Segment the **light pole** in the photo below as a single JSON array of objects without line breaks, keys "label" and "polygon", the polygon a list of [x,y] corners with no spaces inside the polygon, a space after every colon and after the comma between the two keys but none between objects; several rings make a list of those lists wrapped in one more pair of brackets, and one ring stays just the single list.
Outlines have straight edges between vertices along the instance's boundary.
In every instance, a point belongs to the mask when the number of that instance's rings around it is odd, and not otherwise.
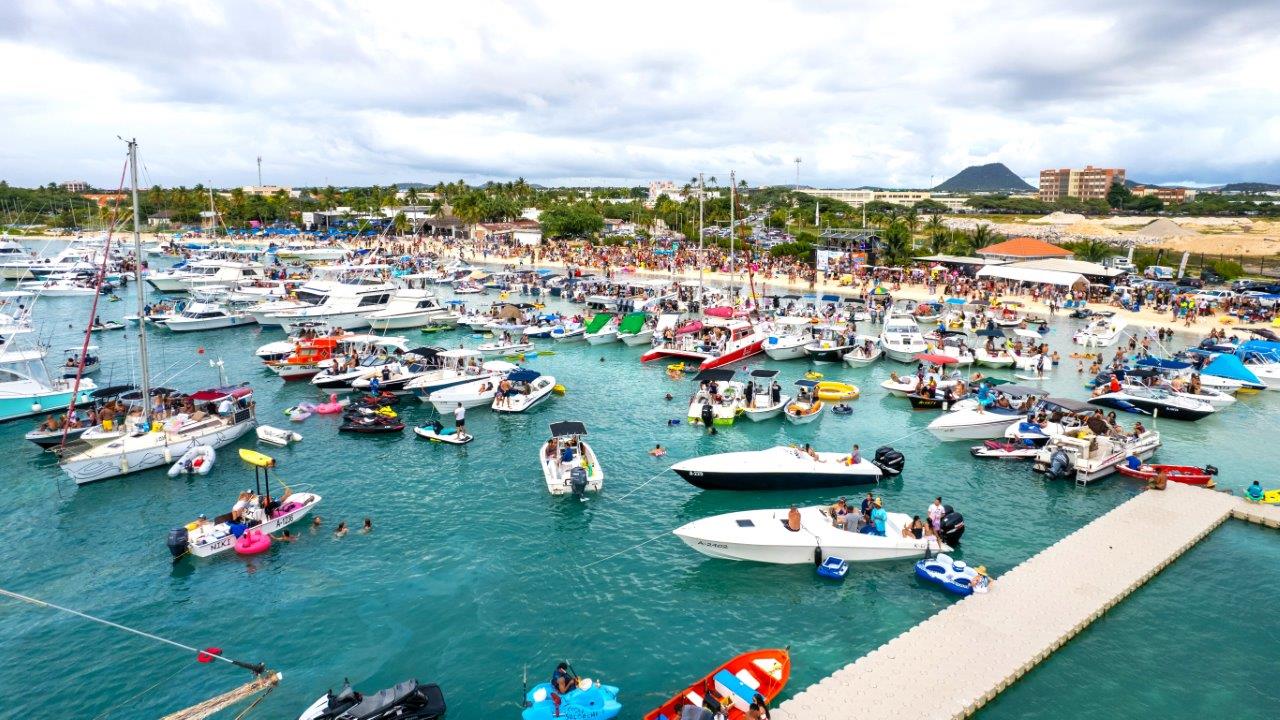
[{"label": "light pole", "polygon": [[800,174],[800,165],[802,161],[800,157],[797,156],[794,161],[796,168],[795,182],[793,187],[793,191],[798,191],[799,180]]}]

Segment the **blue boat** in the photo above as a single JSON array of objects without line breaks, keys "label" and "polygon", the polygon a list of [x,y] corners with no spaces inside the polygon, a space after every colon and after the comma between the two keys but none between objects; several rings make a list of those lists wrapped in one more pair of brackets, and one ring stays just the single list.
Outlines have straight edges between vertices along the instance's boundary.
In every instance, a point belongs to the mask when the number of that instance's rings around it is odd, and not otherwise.
[{"label": "blue boat", "polygon": [[576,688],[563,695],[557,694],[551,684],[543,683],[536,686],[526,694],[526,707],[522,713],[522,720],[554,720],[558,718],[571,718],[575,720],[610,720],[618,715],[622,706],[616,699],[620,689],[613,686],[601,685],[590,679],[581,679]]},{"label": "blue boat", "polygon": [[[11,343],[0,350],[0,422],[65,409],[73,397],[73,379],[51,379],[43,362],[45,352],[40,349],[15,349]],[[89,378],[81,378],[77,403],[87,403],[96,385]]]},{"label": "blue boat", "polygon": [[972,579],[978,575],[962,561],[956,560],[945,554],[939,554],[936,556],[918,561],[915,566],[915,575],[922,579],[939,585],[951,593],[963,596],[974,594],[974,589],[971,583]]}]

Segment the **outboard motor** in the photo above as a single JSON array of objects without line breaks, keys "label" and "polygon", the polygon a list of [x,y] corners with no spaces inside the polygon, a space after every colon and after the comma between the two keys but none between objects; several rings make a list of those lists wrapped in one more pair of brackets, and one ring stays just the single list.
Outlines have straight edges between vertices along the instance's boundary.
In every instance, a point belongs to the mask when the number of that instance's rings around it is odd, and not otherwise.
[{"label": "outboard motor", "polygon": [[585,493],[588,483],[588,477],[585,469],[580,467],[575,467],[570,472],[570,485],[571,491],[574,497],[580,500],[585,500]]},{"label": "outboard motor", "polygon": [[1219,471],[1216,466],[1210,465],[1205,465],[1205,474],[1212,476],[1216,476]]},{"label": "outboard motor", "polygon": [[1071,464],[1071,460],[1069,455],[1063,448],[1057,448],[1050,457],[1050,464],[1047,473],[1051,479],[1059,480],[1064,479],[1069,475]]},{"label": "outboard motor", "polygon": [[872,461],[876,466],[880,468],[885,475],[896,476],[902,473],[905,463],[905,459],[904,455],[890,446],[882,446],[876,450]]},{"label": "outboard motor", "polygon": [[940,522],[939,538],[953,548],[959,548],[961,538],[965,530],[963,516],[954,510],[952,506],[946,505],[944,509],[944,514]]},{"label": "outboard motor", "polygon": [[170,530],[166,540],[166,544],[174,558],[181,557],[188,549],[188,532],[185,527],[177,527]]},{"label": "outboard motor", "polygon": [[714,417],[714,412],[711,403],[704,403],[701,409],[701,419],[705,427],[710,427],[713,425]]}]

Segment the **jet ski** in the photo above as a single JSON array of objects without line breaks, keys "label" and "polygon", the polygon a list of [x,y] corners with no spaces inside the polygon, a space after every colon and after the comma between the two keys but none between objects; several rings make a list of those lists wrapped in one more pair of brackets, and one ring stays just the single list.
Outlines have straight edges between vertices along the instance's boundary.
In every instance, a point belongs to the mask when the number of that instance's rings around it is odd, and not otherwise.
[{"label": "jet ski", "polygon": [[356,692],[347,681],[336,695],[331,690],[317,700],[299,716],[299,720],[408,720],[438,720],[445,716],[446,704],[442,691],[436,684],[422,684],[415,680],[408,680],[370,696]]},{"label": "jet ski", "polygon": [[1039,449],[1034,440],[1028,439],[1020,440],[986,440],[980,445],[975,445],[970,448],[971,455],[976,458],[1010,460],[1029,460],[1034,458]]}]

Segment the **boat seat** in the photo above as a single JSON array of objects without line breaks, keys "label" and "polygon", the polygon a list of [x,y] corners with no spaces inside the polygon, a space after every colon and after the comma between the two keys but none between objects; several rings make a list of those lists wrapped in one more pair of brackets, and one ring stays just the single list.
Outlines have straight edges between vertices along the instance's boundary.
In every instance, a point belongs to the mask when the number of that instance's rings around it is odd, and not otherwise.
[{"label": "boat seat", "polygon": [[689,690],[685,696],[691,703],[698,707],[701,707],[703,702],[703,698],[700,694],[693,690]]},{"label": "boat seat", "polygon": [[756,689],[749,686],[736,676],[723,669],[715,674],[713,679],[717,690],[722,696],[727,696],[735,707],[743,712],[748,711]]},{"label": "boat seat", "polygon": [[735,676],[747,686],[754,691],[759,691],[760,683],[754,675],[744,668],[735,673]]}]

